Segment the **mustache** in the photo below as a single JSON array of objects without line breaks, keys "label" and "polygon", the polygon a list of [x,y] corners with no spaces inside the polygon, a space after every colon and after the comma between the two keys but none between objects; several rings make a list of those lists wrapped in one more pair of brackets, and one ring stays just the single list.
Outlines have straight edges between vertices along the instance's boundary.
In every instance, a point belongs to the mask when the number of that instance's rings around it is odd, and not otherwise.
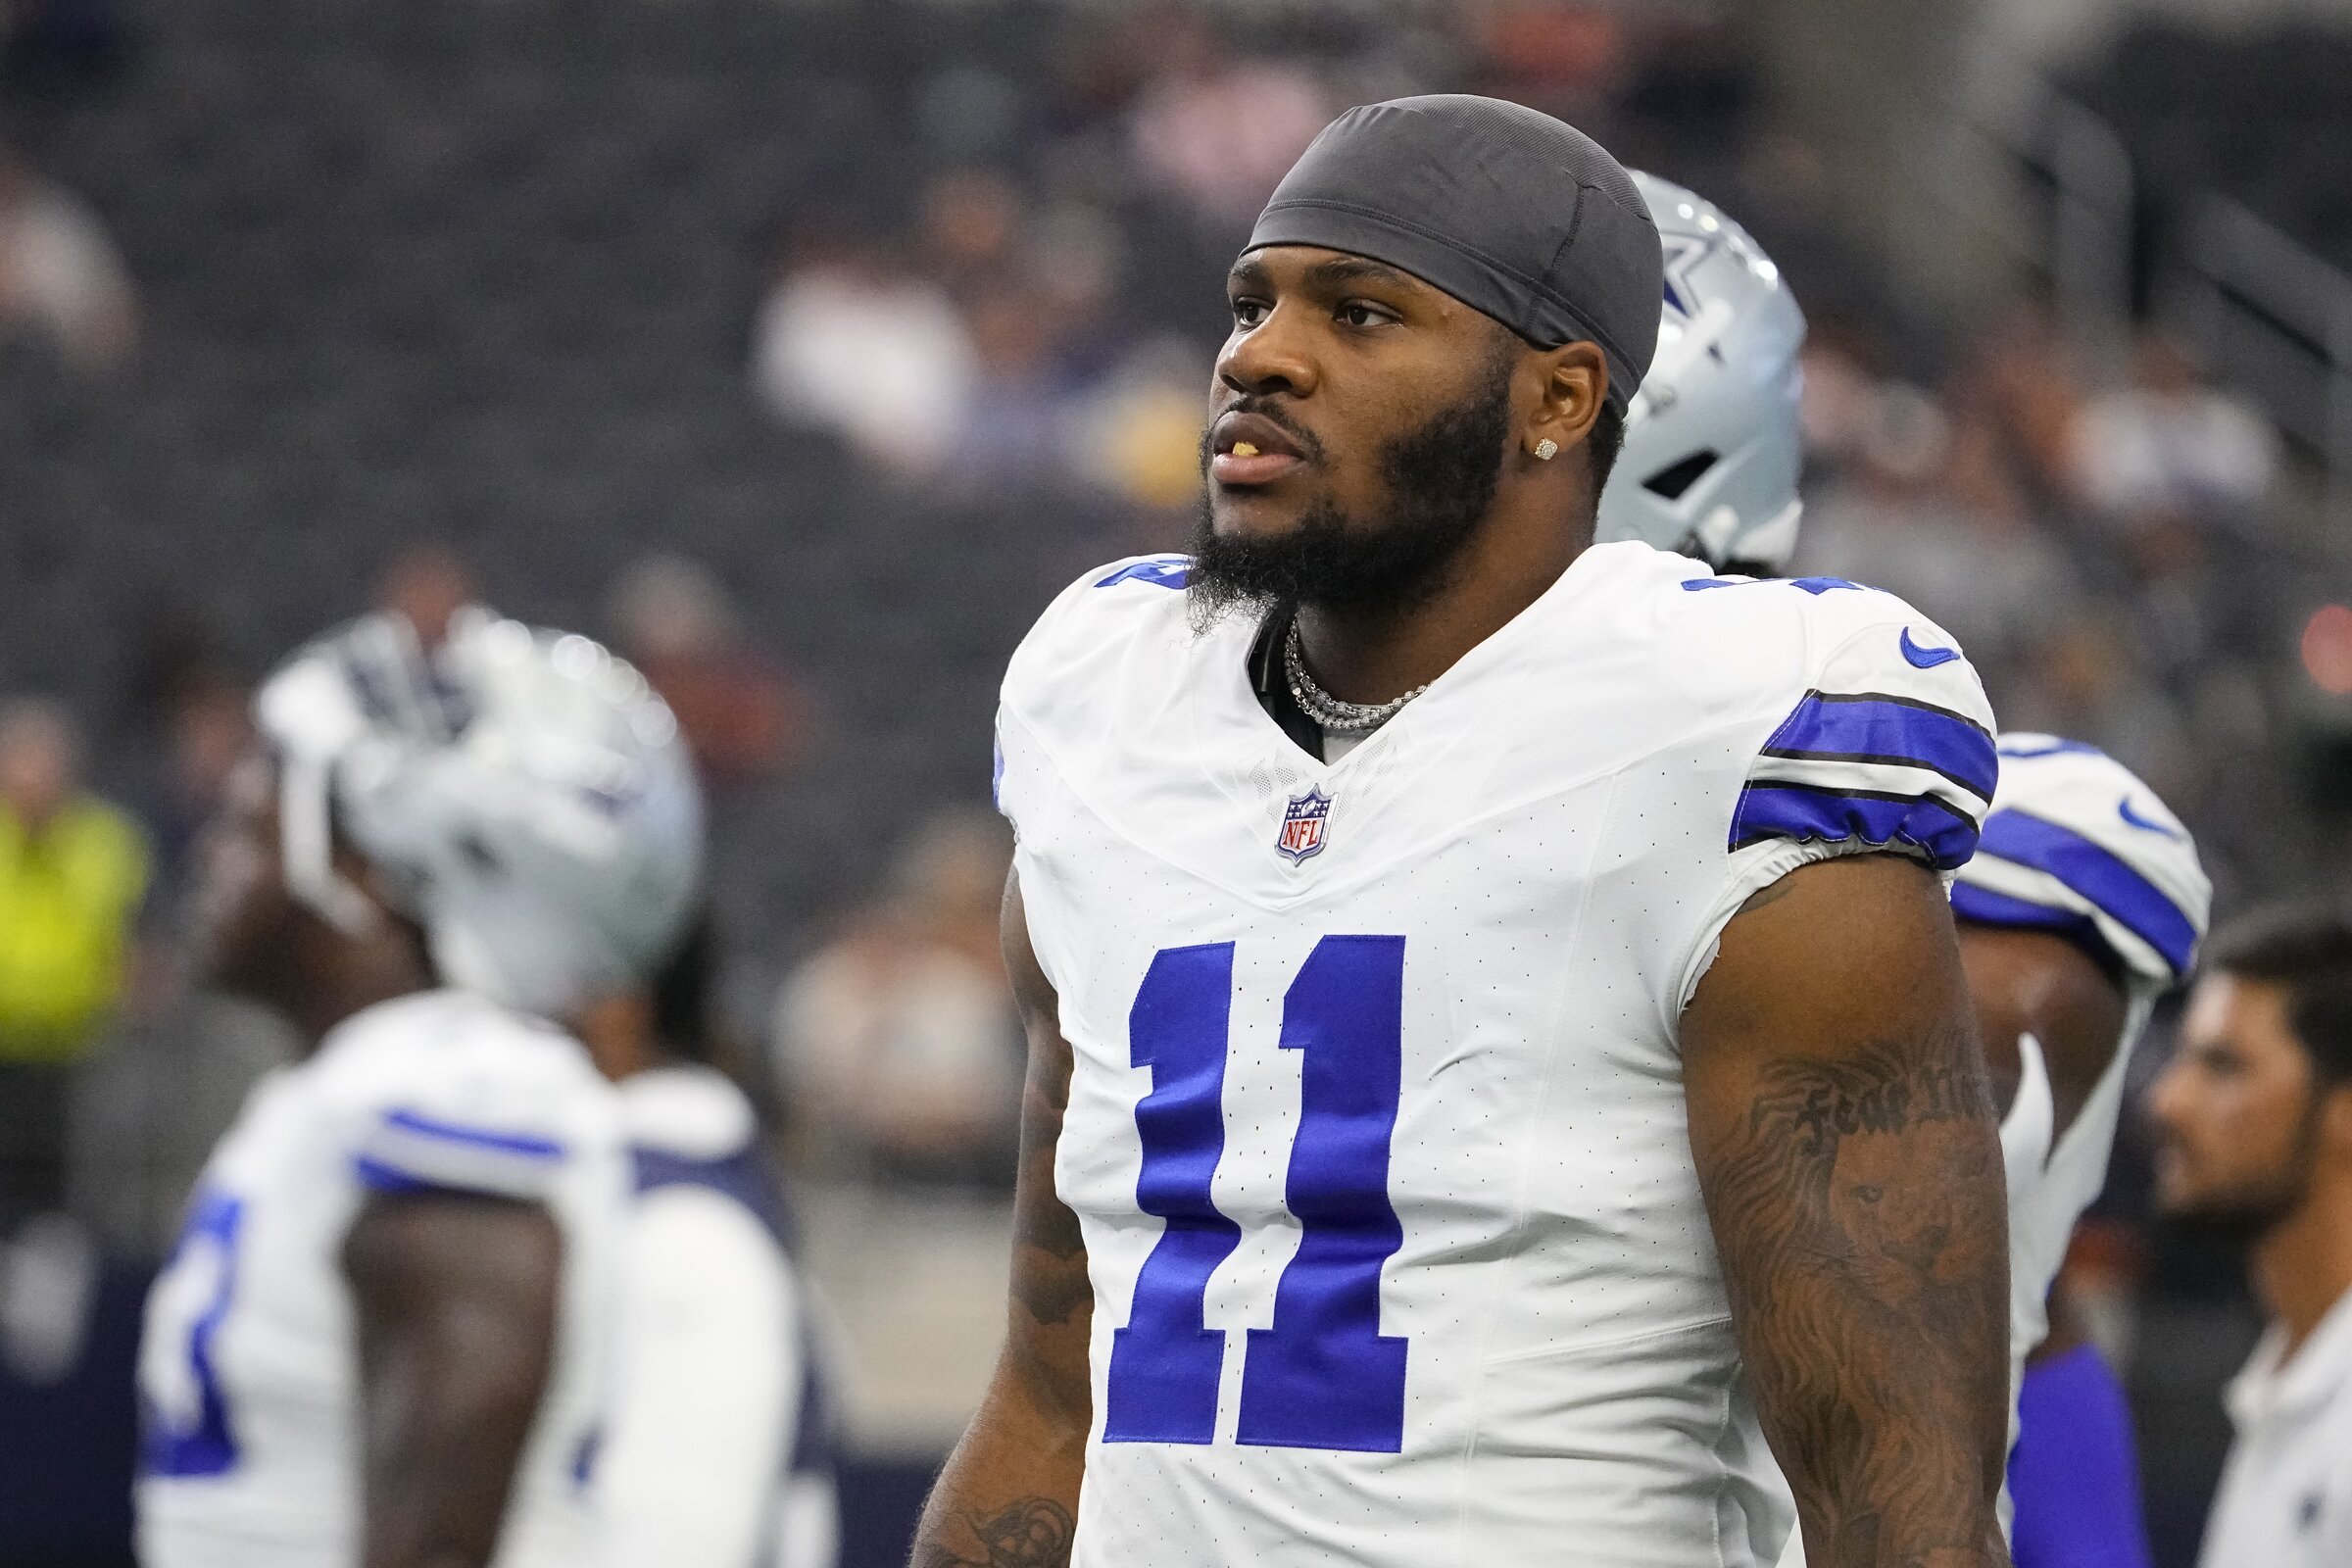
[{"label": "mustache", "polygon": [[1302,457],[1312,463],[1320,464],[1326,455],[1318,438],[1284,416],[1275,399],[1267,396],[1247,394],[1215,409],[1202,430],[1198,445],[1198,459],[1201,476],[1206,479],[1213,455],[1212,434],[1217,419],[1228,414],[1247,414],[1263,417],[1281,429],[1298,447]]}]

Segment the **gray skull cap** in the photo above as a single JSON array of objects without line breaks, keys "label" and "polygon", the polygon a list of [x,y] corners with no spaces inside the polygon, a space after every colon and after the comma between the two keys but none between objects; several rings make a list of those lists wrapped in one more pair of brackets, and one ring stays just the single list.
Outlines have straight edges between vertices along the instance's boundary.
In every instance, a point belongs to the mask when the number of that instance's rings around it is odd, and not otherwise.
[{"label": "gray skull cap", "polygon": [[1591,340],[1603,351],[1609,370],[1608,404],[1623,413],[1646,373],[1655,349],[1663,293],[1662,249],[1650,213],[1626,170],[1592,139],[1553,117],[1500,99],[1449,94],[1409,97],[1351,108],[1323,130],[1281,182],[1255,224],[1245,251],[1279,245],[1315,246],[1362,256],[1405,270],[1495,319],[1539,349]]}]

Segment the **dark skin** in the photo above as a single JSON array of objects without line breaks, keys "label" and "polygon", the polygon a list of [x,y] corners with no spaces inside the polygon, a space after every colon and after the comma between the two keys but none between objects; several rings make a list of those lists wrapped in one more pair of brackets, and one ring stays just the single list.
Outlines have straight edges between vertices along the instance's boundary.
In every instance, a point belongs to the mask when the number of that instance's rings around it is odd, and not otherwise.
[{"label": "dark skin", "polygon": [[1069,1091],[1073,1054],[1059,1031],[1056,996],[1033,953],[1017,877],[1008,880],[1002,920],[1004,956],[1030,1052],[1023,1097],[1013,1264],[1006,1339],[981,1409],[944,1470],[923,1513],[912,1559],[915,1568],[1049,1568],[1067,1563],[1092,1409],[1088,1359],[1093,1300],[1079,1220],[1054,1193],[1054,1160]]},{"label": "dark skin", "polygon": [[2129,1003],[2120,985],[2079,946],[2060,937],[2041,932],[1962,922],[1960,926],[1961,954],[1997,1102],[2004,1116],[2015,1099],[2024,1066],[2017,1043],[2021,1035],[2032,1033],[2041,1046],[2056,1108],[2055,1136],[2070,1128],[2121,1047]]},{"label": "dark skin", "polygon": [[[1805,1538],[1816,1568],[1979,1568],[2007,1562],[1994,1513],[2006,1434],[2006,1213],[1996,1121],[1971,1016],[1949,908],[1936,878],[1901,858],[1867,855],[1801,868],[1757,896],[1727,927],[1719,956],[1681,1021],[1690,1141],[1730,1289],[1736,1325],[1773,1449],[1795,1487]],[[1318,684],[1348,701],[1379,703],[1433,679],[1530,606],[1591,543],[1595,486],[1585,444],[1607,395],[1605,360],[1592,344],[1528,348],[1479,312],[1405,274],[1329,250],[1280,246],[1246,255],[1229,281],[1236,327],[1219,360],[1212,396],[1210,519],[1217,533],[1282,533],[1326,501],[1351,517],[1383,514],[1382,448],[1467,396],[1500,348],[1511,354],[1509,437],[1492,509],[1437,590],[1399,611],[1341,615],[1309,604],[1299,613],[1304,656]],[[1004,945],[1029,1034],[1030,1059],[1008,1339],[984,1406],[943,1474],[916,1538],[914,1568],[1045,1568],[1067,1563],[1091,1413],[1087,1333],[1094,1305],[1078,1223],[1053,1191],[1054,1156],[1073,1064],[1051,987],[1032,951],[1017,882],[1004,901]],[[1534,455],[1546,437],[1561,449],[1552,462]]]},{"label": "dark skin", "polygon": [[[2024,1068],[2018,1039],[2029,1032],[2041,1045],[2055,1106],[2053,1142],[2071,1127],[2122,1045],[2129,1004],[2122,987],[2078,945],[2051,934],[1965,922],[1960,922],[1960,950],[1995,1100],[2004,1117],[2014,1102]],[[2082,1341],[2080,1326],[2060,1299],[2052,1298],[2049,1334],[2028,1358],[2034,1363],[2066,1351]]]},{"label": "dark skin", "polygon": [[[362,1400],[363,1568],[482,1568],[495,1554],[514,1472],[545,1389],[556,1329],[563,1248],[556,1222],[540,1204],[452,1193],[412,1193],[368,1198],[345,1239],[341,1264],[352,1294]],[[269,767],[257,758],[241,770],[220,818],[208,831],[199,907],[200,955],[209,983],[274,1007],[295,1023],[308,1054],[336,1024],[370,1005],[436,985],[420,933],[377,897],[372,870],[354,854],[338,849],[337,868],[373,906],[374,919],[358,935],[336,929],[287,893],[280,857],[277,809]]]}]

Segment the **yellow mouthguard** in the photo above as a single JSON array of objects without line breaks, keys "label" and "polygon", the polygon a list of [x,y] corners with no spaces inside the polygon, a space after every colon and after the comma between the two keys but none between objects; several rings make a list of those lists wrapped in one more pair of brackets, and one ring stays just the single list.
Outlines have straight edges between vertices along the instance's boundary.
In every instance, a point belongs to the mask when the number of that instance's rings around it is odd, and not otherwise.
[{"label": "yellow mouthguard", "polygon": [[1250,458],[1260,455],[1260,449],[1253,444],[1246,442],[1237,442],[1231,450],[1232,455],[1243,458]]}]

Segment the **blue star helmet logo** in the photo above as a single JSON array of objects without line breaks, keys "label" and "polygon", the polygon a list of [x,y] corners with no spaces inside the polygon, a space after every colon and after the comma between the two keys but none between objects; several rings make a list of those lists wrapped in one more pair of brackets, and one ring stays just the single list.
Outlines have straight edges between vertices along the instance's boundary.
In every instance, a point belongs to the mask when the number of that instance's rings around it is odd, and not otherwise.
[{"label": "blue star helmet logo", "polygon": [[1702,238],[1677,235],[1665,237],[1662,242],[1664,257],[1664,302],[1666,307],[1686,318],[1694,318],[1699,313],[1701,300],[1691,281],[1691,274],[1697,266],[1712,250],[1712,243]]}]

